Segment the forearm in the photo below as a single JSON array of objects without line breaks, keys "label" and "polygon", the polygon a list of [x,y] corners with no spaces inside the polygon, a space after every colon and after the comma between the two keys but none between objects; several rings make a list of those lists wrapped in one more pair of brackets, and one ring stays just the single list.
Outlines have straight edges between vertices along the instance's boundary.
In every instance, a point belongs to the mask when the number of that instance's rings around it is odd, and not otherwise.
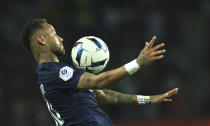
[{"label": "forearm", "polygon": [[111,90],[105,90],[107,89],[101,90],[94,90],[94,91],[96,95],[97,101],[102,104],[136,104],[140,105],[150,103],[150,104],[154,104],[162,102],[170,102],[173,100],[170,97],[178,93],[178,88],[173,88],[175,89],[170,90],[167,92],[159,95],[145,96],[141,95],[137,95],[125,94],[121,93]]},{"label": "forearm", "polygon": [[129,94],[125,94],[121,93],[111,90],[103,89],[105,90],[95,90],[96,98],[97,96],[97,101],[101,104],[138,104],[137,97],[136,95]]},{"label": "forearm", "polygon": [[102,89],[111,84],[117,81],[118,81],[128,75],[129,75],[127,71],[125,70],[124,66],[121,66],[121,67],[108,71],[104,72],[100,74],[96,75],[86,72],[82,75],[77,85],[77,88],[82,89]]},{"label": "forearm", "polygon": [[77,86],[78,89],[102,89],[111,84],[117,81],[118,81],[128,75],[132,75],[137,71],[141,68],[140,67],[148,65],[154,61],[157,60],[164,58],[162,54],[166,51],[164,49],[160,50],[159,49],[165,45],[163,43],[159,44],[154,47],[152,47],[155,41],[156,41],[156,37],[154,36],[150,42],[146,42],[146,44],[144,48],[140,53],[136,60],[134,60],[130,62],[125,65],[118,68],[110,71],[104,72],[98,75],[96,75],[86,72],[81,76]]},{"label": "forearm", "polygon": [[116,69],[112,69],[114,70],[104,72],[96,76],[96,83],[99,89],[102,89],[107,86],[120,80],[125,77],[129,75],[127,71],[126,71],[124,66],[118,68]]}]

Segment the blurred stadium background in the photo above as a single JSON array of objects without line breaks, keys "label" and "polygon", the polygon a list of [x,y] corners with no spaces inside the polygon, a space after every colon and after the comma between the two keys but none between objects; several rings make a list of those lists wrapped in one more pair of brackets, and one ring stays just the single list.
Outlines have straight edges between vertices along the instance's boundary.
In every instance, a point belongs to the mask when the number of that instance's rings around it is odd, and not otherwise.
[{"label": "blurred stadium background", "polygon": [[24,22],[29,19],[36,17],[45,17],[55,28],[60,36],[64,38],[64,44],[67,51],[69,53],[74,42],[81,37],[88,35],[94,35],[99,37],[105,41],[110,49],[111,57],[107,70],[120,66],[136,58],[139,52],[143,47],[146,40],[149,41],[153,35],[157,35],[157,42],[165,42],[167,51],[164,59],[149,66],[143,69],[132,77],[128,77],[109,88],[125,93],[140,94],[149,95],[162,93],[177,86],[180,90],[178,95],[174,97],[174,102],[154,105],[137,106],[127,105],[107,105],[101,106],[108,114],[111,118],[116,126],[180,126],[210,126],[210,99],[210,60],[209,56],[210,52],[210,0],[111,0],[40,0],[7,0],[0,4],[1,11],[0,20],[0,39],[1,43],[0,48],[1,62],[0,83],[0,126],[54,126],[55,124],[51,118],[45,104],[42,99],[38,84],[36,83],[37,77],[35,72],[36,68],[35,60],[22,48],[19,39],[19,32]]}]

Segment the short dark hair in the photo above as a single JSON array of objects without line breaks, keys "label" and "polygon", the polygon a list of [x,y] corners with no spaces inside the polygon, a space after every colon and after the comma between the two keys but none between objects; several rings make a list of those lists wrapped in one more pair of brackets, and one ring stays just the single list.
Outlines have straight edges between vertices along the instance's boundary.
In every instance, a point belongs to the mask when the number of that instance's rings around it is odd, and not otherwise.
[{"label": "short dark hair", "polygon": [[32,19],[28,21],[24,24],[22,29],[20,33],[20,38],[25,49],[31,53],[33,52],[31,52],[30,41],[31,37],[35,31],[43,27],[42,24],[47,23],[47,20],[44,18],[34,18],[36,19]]}]

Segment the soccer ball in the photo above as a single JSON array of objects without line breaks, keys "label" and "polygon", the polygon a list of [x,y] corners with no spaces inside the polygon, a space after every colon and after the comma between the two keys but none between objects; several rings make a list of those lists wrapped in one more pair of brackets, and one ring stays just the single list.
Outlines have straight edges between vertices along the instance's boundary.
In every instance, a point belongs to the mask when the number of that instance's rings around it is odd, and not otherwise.
[{"label": "soccer ball", "polygon": [[110,56],[108,48],[104,41],[97,37],[93,36],[87,36],[80,38],[74,45],[72,49],[71,55],[73,63],[78,69],[82,69],[88,72],[90,72],[94,74],[97,74],[103,70],[106,66],[109,60]]}]

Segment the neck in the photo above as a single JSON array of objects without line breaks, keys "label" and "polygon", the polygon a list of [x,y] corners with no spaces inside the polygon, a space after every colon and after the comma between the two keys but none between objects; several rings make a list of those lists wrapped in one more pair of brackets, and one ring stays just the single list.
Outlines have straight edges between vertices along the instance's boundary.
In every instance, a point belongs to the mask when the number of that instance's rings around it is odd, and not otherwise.
[{"label": "neck", "polygon": [[41,51],[38,55],[34,55],[35,58],[38,64],[44,63],[47,62],[59,62],[59,61],[58,57],[54,54],[50,52],[46,51]]}]

